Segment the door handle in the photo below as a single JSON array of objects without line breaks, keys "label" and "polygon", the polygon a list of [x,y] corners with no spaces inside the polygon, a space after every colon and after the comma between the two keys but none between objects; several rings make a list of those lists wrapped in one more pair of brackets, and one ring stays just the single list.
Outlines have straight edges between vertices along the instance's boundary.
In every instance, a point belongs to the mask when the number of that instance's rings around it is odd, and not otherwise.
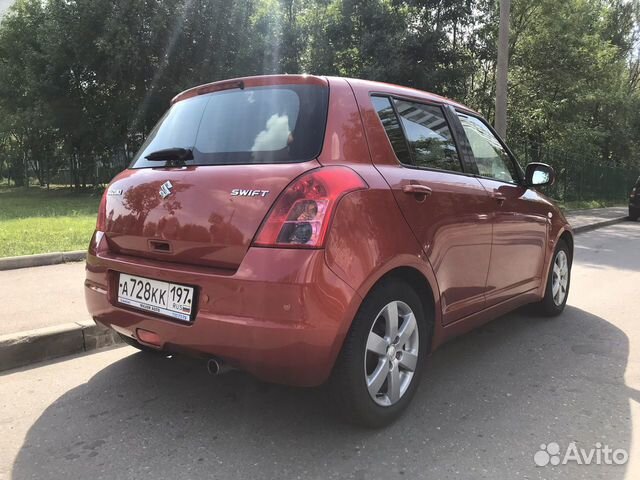
[{"label": "door handle", "polygon": [[498,192],[493,192],[491,195],[492,199],[493,198],[497,201],[499,205],[502,205],[506,199],[506,196]]},{"label": "door handle", "polygon": [[403,193],[430,196],[433,192],[431,188],[427,186],[418,184],[409,184],[402,187]]}]

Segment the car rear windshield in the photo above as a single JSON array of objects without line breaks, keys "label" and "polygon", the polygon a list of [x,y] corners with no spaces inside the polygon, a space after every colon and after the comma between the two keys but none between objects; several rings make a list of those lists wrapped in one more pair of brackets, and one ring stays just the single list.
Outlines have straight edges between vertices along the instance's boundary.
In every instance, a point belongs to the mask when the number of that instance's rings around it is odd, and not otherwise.
[{"label": "car rear windshield", "polygon": [[193,151],[193,159],[184,161],[185,165],[212,165],[301,162],[310,160],[318,156],[321,150],[326,122],[328,99],[328,89],[320,86],[302,85],[286,85],[222,91],[194,97],[175,103],[159,121],[133,160],[131,168],[162,167],[166,161],[148,160],[147,156],[160,150],[181,148]]}]

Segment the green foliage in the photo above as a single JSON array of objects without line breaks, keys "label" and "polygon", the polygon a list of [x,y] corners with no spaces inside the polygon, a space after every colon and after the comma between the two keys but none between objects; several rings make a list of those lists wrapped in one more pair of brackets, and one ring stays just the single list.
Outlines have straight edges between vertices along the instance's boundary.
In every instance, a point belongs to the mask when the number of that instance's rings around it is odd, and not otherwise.
[{"label": "green foliage", "polygon": [[[52,182],[61,168],[75,187],[108,181],[108,174],[124,167],[176,93],[194,85],[237,76],[277,73],[307,73],[359,77],[402,84],[439,93],[467,103],[491,119],[493,115],[498,2],[494,0],[112,0],[17,0],[0,24],[0,174],[19,186],[34,176],[42,186]],[[553,157],[555,163],[583,159],[606,166],[640,167],[640,65],[637,48],[638,0],[513,0],[511,22],[509,140],[521,156],[529,160]]]},{"label": "green foliage", "polygon": [[638,154],[635,150],[639,136],[630,126],[639,97],[637,88],[632,88],[629,82],[630,34],[633,23],[613,24],[610,18],[622,15],[618,10],[629,10],[631,3],[604,2],[537,0],[535,9],[530,9],[527,29],[522,33],[512,52],[511,78],[510,137],[535,152],[541,146],[596,160],[605,165],[638,166]]}]

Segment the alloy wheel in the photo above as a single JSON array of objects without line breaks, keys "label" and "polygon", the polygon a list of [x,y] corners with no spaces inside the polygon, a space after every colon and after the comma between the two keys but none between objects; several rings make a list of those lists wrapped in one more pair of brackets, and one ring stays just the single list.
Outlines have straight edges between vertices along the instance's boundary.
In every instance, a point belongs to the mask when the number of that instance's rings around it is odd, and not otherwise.
[{"label": "alloy wheel", "polygon": [[385,306],[378,314],[374,321],[369,333],[366,346],[364,371],[366,383],[370,396],[380,406],[390,406],[398,402],[406,392],[413,378],[418,361],[419,349],[419,339],[418,326],[415,315],[409,306],[401,301],[393,301]]},{"label": "alloy wheel", "polygon": [[569,265],[567,256],[564,250],[559,250],[554,260],[552,278],[552,292],[553,300],[556,306],[562,305],[566,297],[567,293],[569,278]]}]

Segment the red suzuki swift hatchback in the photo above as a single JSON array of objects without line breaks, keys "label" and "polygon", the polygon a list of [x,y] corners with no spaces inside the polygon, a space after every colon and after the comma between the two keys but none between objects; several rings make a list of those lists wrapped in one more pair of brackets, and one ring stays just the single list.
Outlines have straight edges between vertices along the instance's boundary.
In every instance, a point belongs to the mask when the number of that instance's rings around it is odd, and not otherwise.
[{"label": "red suzuki swift hatchback", "polygon": [[193,88],[177,95],[127,170],[118,175],[105,191],[87,258],[86,303],[95,321],[118,332],[126,342],[143,350],[182,352],[207,358],[211,369],[240,368],[264,380],[301,386],[314,386],[327,382],[340,412],[354,422],[378,427],[392,421],[406,408],[416,390],[427,355],[443,342],[524,304],[537,303],[542,314],[557,315],[566,307],[574,238],[564,215],[536,187],[554,182],[554,171],[545,164],[530,164],[523,173],[505,144],[476,112],[444,98],[412,89],[353,79],[280,75],[222,81]]}]

